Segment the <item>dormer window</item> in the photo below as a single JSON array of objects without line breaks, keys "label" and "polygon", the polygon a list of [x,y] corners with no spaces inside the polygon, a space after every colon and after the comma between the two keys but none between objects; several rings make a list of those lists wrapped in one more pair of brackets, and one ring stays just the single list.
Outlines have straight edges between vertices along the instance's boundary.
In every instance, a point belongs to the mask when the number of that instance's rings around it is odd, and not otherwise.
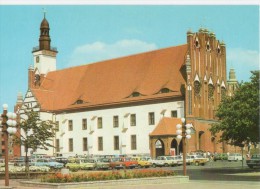
[{"label": "dormer window", "polygon": [[166,88],[162,88],[160,92],[161,93],[169,93],[170,91],[170,89]]},{"label": "dormer window", "polygon": [[140,96],[140,93],[138,92],[133,92],[131,96],[132,97],[136,97]]},{"label": "dormer window", "polygon": [[83,100],[79,99],[80,100],[77,100],[75,104],[83,104]]}]

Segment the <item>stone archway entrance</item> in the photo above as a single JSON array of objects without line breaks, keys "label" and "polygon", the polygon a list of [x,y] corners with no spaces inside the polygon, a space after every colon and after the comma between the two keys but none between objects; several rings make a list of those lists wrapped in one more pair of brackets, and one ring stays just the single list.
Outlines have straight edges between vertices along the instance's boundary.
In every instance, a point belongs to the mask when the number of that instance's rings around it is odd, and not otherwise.
[{"label": "stone archway entrance", "polygon": [[164,155],[165,149],[165,147],[163,146],[165,146],[162,140],[158,139],[155,143],[155,145],[156,153],[155,151],[156,157],[158,156],[160,156]]},{"label": "stone archway entrance", "polygon": [[179,147],[176,139],[173,139],[171,143],[171,151],[174,151],[174,154],[171,152],[170,151],[171,155],[178,155],[179,153]]}]

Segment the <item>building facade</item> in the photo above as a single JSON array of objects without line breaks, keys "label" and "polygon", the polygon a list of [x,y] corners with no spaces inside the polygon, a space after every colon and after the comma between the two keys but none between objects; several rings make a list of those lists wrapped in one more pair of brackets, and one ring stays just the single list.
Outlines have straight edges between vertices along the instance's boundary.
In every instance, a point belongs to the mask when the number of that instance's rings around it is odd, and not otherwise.
[{"label": "building facade", "polygon": [[79,154],[94,155],[118,155],[129,154],[133,155],[142,154],[155,156],[163,154],[169,155],[172,148],[177,153],[181,152],[181,142],[176,139],[176,131],[175,127],[182,117],[186,117],[186,122],[193,124],[192,137],[188,144],[188,151],[200,150],[214,152],[227,151],[227,145],[218,143],[216,136],[212,136],[208,129],[212,123],[216,122],[215,111],[223,96],[230,94],[229,90],[234,88],[229,85],[236,85],[236,78],[232,76],[232,82],[228,83],[226,73],[226,48],[224,42],[217,40],[215,34],[205,29],[201,29],[197,32],[188,31],[186,44],[166,48],[148,52],[80,66],[72,67],[56,71],[56,57],[58,52],[56,48],[51,47],[50,28],[48,21],[44,16],[40,26],[39,46],[34,48],[32,52],[34,65],[28,69],[28,89],[24,98],[20,113],[22,117],[24,108],[32,108],[40,113],[41,119],[55,121],[58,125],[58,130],[55,137],[51,143],[56,147],[48,151],[37,151],[37,153],[46,153],[50,155],[62,155],[67,156]]}]

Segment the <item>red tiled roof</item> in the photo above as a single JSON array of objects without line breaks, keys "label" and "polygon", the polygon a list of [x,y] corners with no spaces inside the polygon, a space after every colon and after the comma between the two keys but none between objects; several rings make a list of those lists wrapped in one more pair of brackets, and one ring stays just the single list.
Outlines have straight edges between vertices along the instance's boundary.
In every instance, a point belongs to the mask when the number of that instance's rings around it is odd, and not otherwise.
[{"label": "red tiled roof", "polygon": [[[49,72],[43,80],[39,89],[31,89],[36,98],[40,104],[42,110],[63,110],[73,108],[88,107],[107,104],[115,104],[128,102],[170,97],[181,96],[180,88],[185,82],[180,70],[185,61],[185,56],[187,52],[187,44],[174,47],[172,47],[115,59],[65,69]],[[173,92],[167,93],[157,93],[163,88],[168,88]],[[129,97],[134,92],[138,92],[142,95],[138,97]],[[75,104],[77,100],[82,100],[84,104]]]},{"label": "red tiled roof", "polygon": [[177,131],[176,126],[178,124],[182,124],[181,119],[179,118],[173,118],[163,117],[160,121],[156,127],[150,134],[150,136],[154,136],[169,135],[176,135],[176,129]]}]

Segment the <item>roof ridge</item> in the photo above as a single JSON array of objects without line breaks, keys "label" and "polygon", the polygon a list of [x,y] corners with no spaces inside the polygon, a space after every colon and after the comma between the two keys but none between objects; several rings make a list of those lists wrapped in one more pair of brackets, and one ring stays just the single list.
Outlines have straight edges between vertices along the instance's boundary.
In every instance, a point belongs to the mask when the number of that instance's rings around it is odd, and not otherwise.
[{"label": "roof ridge", "polygon": [[188,44],[180,44],[182,45],[172,46],[157,49],[150,51],[142,52],[134,54],[127,55],[123,56],[110,59],[107,59],[95,62],[84,63],[80,65],[77,65],[61,69],[53,71],[48,72],[48,73],[61,71],[69,69],[79,68],[80,67],[89,66],[95,64],[103,63],[116,60],[122,59],[130,57],[142,55],[156,52],[157,50],[157,52],[162,51],[167,49],[180,47]]}]

